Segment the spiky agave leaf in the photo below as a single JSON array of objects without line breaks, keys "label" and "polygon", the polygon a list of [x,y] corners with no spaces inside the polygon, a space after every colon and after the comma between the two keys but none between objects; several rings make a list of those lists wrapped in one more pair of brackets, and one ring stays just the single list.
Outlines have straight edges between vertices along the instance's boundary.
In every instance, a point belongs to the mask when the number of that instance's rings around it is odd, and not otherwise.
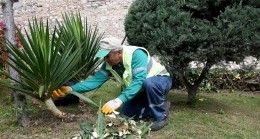
[{"label": "spiky agave leaf", "polygon": [[72,94],[78,97],[84,101],[85,102],[93,105],[97,107],[99,106],[93,101],[87,97],[77,92],[71,91],[66,93]]},{"label": "spiky agave leaf", "polygon": [[96,130],[97,130],[97,133],[100,139],[103,139],[104,137],[104,115],[101,110],[101,101],[100,101],[98,113],[98,118]]},{"label": "spiky agave leaf", "polygon": [[92,28],[88,25],[87,18],[85,18],[83,22],[80,13],[75,14],[71,13],[67,14],[66,12],[64,15],[63,13],[63,21],[65,22],[58,22],[57,20],[58,28],[58,32],[63,32],[62,43],[67,44],[71,39],[72,37],[74,44],[75,45],[68,46],[68,45],[64,47],[73,47],[72,49],[74,50],[80,47],[82,51],[82,53],[80,61],[75,68],[75,70],[76,70],[83,65],[85,65],[85,66],[79,73],[74,76],[73,80],[77,82],[84,80],[91,74],[94,72],[94,71],[98,66],[102,62],[101,59],[96,58],[95,56],[99,49],[100,42],[101,38],[102,40],[103,34],[99,34],[98,31],[97,26],[96,28]]},{"label": "spiky agave leaf", "polygon": [[[5,62],[15,70],[19,75],[22,81],[18,81],[8,75],[7,76],[16,83],[20,85],[23,88],[18,88],[14,86],[5,84],[7,83],[1,83],[1,85],[14,89],[16,89],[28,95],[43,101],[50,97],[51,92],[55,89],[58,88],[72,78],[77,72],[81,70],[84,66],[78,68],[76,72],[74,67],[78,64],[81,54],[81,48],[73,49],[70,47],[61,47],[63,45],[74,45],[72,39],[65,44],[61,43],[62,33],[57,34],[55,28],[51,37],[47,19],[46,26],[41,18],[39,22],[35,17],[33,21],[29,21],[29,30],[25,30],[26,35],[24,35],[18,30],[20,40],[23,47],[24,48],[20,49],[8,41],[6,47],[9,53],[9,61],[5,60]],[[63,48],[62,52],[59,50]],[[14,62],[15,66],[12,64]]]}]

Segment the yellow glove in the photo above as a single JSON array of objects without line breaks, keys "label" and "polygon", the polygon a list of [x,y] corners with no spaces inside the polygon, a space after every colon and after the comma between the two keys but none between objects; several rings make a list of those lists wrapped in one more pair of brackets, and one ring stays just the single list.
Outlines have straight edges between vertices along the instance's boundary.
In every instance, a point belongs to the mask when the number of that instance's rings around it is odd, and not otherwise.
[{"label": "yellow glove", "polygon": [[72,91],[71,87],[67,86],[63,86],[59,89],[57,89],[52,92],[51,97],[55,99],[56,98],[66,96],[65,92],[67,92]]},{"label": "yellow glove", "polygon": [[113,111],[117,109],[121,106],[122,102],[119,98],[116,98],[116,99],[108,101],[104,106],[103,104],[102,111],[103,113],[108,114],[113,112]]}]

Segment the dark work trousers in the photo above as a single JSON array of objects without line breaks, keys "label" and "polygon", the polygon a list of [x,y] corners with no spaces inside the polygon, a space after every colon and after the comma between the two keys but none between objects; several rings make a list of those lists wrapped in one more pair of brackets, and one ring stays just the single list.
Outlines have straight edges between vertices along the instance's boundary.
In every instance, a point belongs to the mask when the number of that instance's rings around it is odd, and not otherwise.
[{"label": "dark work trousers", "polygon": [[132,99],[126,102],[125,102],[120,111],[121,114],[131,117],[135,117],[133,118],[136,119],[153,118],[155,122],[156,121],[161,121],[165,119],[165,110],[164,106],[165,96],[170,90],[172,85],[172,78],[167,76],[152,76],[154,77],[147,78],[144,82],[142,87],[144,91],[141,91]]}]

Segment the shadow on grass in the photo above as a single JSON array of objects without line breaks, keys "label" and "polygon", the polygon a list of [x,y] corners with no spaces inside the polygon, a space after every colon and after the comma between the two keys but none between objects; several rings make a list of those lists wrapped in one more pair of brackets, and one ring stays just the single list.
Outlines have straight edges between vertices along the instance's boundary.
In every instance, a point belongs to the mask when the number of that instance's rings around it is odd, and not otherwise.
[{"label": "shadow on grass", "polygon": [[169,100],[171,103],[171,110],[174,111],[186,111],[203,112],[212,113],[223,114],[223,112],[233,111],[232,110],[232,106],[229,106],[229,105],[219,101],[220,98],[214,98],[216,94],[212,93],[198,93],[196,97],[196,104],[191,106],[187,104],[187,97],[188,95],[186,91],[174,90],[173,90],[166,96],[166,100]]}]

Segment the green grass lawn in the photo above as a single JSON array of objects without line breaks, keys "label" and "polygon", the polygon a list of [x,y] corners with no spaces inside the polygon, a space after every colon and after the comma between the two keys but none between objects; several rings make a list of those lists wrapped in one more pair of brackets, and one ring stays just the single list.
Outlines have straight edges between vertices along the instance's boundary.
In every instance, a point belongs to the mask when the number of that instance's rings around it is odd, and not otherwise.
[{"label": "green grass lawn", "polygon": [[[198,93],[197,97],[198,101],[195,107],[190,107],[186,105],[187,95],[186,91],[173,90],[167,95],[166,99],[172,102],[170,111],[169,124],[161,130],[156,132],[151,132],[148,138],[155,139],[205,139],[260,139],[260,94],[255,94],[246,92],[224,93]],[[76,115],[76,120],[72,122],[65,122],[59,119],[54,118],[50,112],[45,107],[43,103],[39,105],[33,105],[28,97],[28,104],[27,111],[30,118],[31,119],[30,126],[26,128],[19,128],[15,121],[14,110],[14,106],[12,106],[10,95],[1,89],[0,96],[0,139],[19,138],[46,138],[67,139],[80,132],[80,123],[85,122],[95,122],[97,119],[97,108],[87,105],[83,111],[78,105],[72,105],[65,107],[59,107],[64,111]],[[85,94],[87,96],[97,103],[102,99],[102,103],[114,98],[120,93],[120,86],[113,82],[108,82],[99,89]]]},{"label": "green grass lawn", "polygon": [[225,138],[232,139],[248,138],[253,139],[251,138],[260,139],[260,95],[256,95],[243,93],[218,93],[220,94],[212,93],[199,93],[197,97],[199,100],[197,104],[194,108],[189,107],[185,104],[186,102],[186,94],[181,92],[173,91],[167,97],[168,100],[171,100],[172,104],[171,112],[170,123],[166,129],[162,130],[159,136],[165,137],[184,138],[202,138],[200,139],[209,138],[218,138],[216,139]]}]

